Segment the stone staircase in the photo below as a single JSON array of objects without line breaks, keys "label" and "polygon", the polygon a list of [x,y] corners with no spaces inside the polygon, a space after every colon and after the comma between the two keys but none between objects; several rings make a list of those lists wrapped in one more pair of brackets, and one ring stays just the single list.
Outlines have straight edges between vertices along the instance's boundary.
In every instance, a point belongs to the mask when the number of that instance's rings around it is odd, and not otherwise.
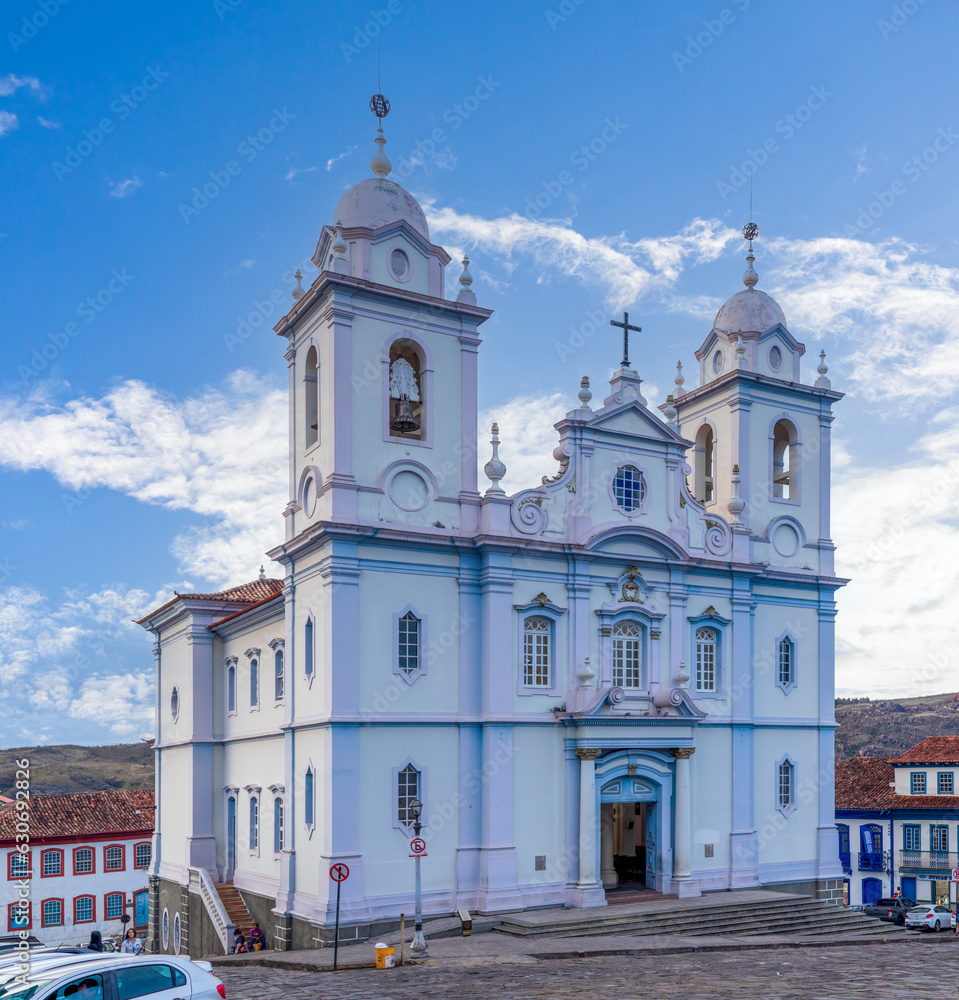
[{"label": "stone staircase", "polygon": [[232,926],[247,938],[253,921],[238,889],[230,882],[215,883],[215,889]]},{"label": "stone staircase", "polygon": [[905,934],[904,928],[850,911],[813,897],[755,891],[747,893],[720,893],[691,900],[676,900],[573,911],[558,910],[521,913],[503,917],[495,931],[521,937],[538,936],[582,937],[605,935],[700,937],[776,936],[808,939],[864,939]]}]

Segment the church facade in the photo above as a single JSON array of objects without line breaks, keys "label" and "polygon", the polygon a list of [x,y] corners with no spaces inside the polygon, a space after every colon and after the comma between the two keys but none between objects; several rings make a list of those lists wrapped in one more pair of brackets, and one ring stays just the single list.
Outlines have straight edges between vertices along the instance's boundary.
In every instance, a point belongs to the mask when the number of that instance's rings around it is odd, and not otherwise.
[{"label": "church facade", "polygon": [[[277,947],[309,947],[331,940],[336,892],[330,865],[348,864],[339,917],[346,936],[363,937],[413,911],[412,806],[422,802],[424,913],[600,906],[621,886],[643,886],[678,896],[759,885],[841,899],[842,879],[834,814],[834,625],[837,587],[830,536],[830,428],[835,400],[823,361],[814,385],[800,382],[800,345],[775,301],[758,289],[751,242],[743,289],[726,302],[697,353],[700,387],[686,390],[681,369],[667,403],[652,407],[627,356],[595,400],[587,379],[557,430],[556,473],[512,496],[504,493],[495,424],[488,447],[477,430],[477,371],[487,310],[477,304],[466,260],[455,297],[443,288],[449,255],[431,240],[425,213],[392,179],[381,126],[370,177],[344,193],[315,250],[318,275],[277,325],[289,373],[289,495],[283,540],[269,553],[285,573],[214,594],[181,594],[141,621],[155,639],[157,803],[152,910],[155,949],[171,951],[222,932],[217,885],[232,884]],[[479,485],[477,447],[490,457]]]}]

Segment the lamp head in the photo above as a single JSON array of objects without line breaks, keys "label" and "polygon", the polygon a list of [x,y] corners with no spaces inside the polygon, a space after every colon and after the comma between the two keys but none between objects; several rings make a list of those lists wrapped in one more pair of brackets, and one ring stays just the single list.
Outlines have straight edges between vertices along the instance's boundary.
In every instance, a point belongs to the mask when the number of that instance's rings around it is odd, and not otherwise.
[{"label": "lamp head", "polygon": [[410,814],[414,820],[418,820],[421,815],[423,806],[421,800],[415,798],[410,801],[408,808]]}]

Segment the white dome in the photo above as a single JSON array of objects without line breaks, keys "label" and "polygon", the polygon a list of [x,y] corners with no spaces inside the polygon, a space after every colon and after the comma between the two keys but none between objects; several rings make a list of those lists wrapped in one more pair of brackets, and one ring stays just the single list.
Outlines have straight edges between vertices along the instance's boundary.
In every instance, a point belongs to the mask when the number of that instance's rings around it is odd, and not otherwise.
[{"label": "white dome", "polygon": [[729,334],[754,332],[762,333],[779,324],[786,326],[784,313],[776,301],[764,292],[750,287],[733,295],[719,310],[714,321],[714,328]]},{"label": "white dome", "polygon": [[376,229],[397,221],[404,221],[429,241],[429,229],[423,210],[411,194],[398,184],[384,177],[372,177],[364,180],[350,188],[341,198],[336,207],[334,219],[342,223],[344,228],[365,227]]}]

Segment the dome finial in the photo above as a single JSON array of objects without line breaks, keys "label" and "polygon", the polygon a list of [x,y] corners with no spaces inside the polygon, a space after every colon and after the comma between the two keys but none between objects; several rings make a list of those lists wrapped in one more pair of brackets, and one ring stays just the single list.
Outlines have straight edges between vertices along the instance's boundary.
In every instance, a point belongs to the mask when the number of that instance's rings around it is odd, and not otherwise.
[{"label": "dome finial", "polygon": [[743,276],[743,282],[748,288],[752,288],[758,283],[758,275],[752,266],[755,259],[752,243],[759,235],[758,225],[750,221],[743,229],[743,238],[749,241],[749,246],[747,256],[747,269]]},{"label": "dome finial", "polygon": [[377,93],[370,100],[370,108],[379,120],[377,135],[374,141],[377,145],[377,150],[370,162],[371,169],[377,177],[384,178],[388,176],[392,169],[392,165],[384,150],[386,142],[382,126],[382,119],[386,117],[390,110],[390,103],[384,95]]}]

